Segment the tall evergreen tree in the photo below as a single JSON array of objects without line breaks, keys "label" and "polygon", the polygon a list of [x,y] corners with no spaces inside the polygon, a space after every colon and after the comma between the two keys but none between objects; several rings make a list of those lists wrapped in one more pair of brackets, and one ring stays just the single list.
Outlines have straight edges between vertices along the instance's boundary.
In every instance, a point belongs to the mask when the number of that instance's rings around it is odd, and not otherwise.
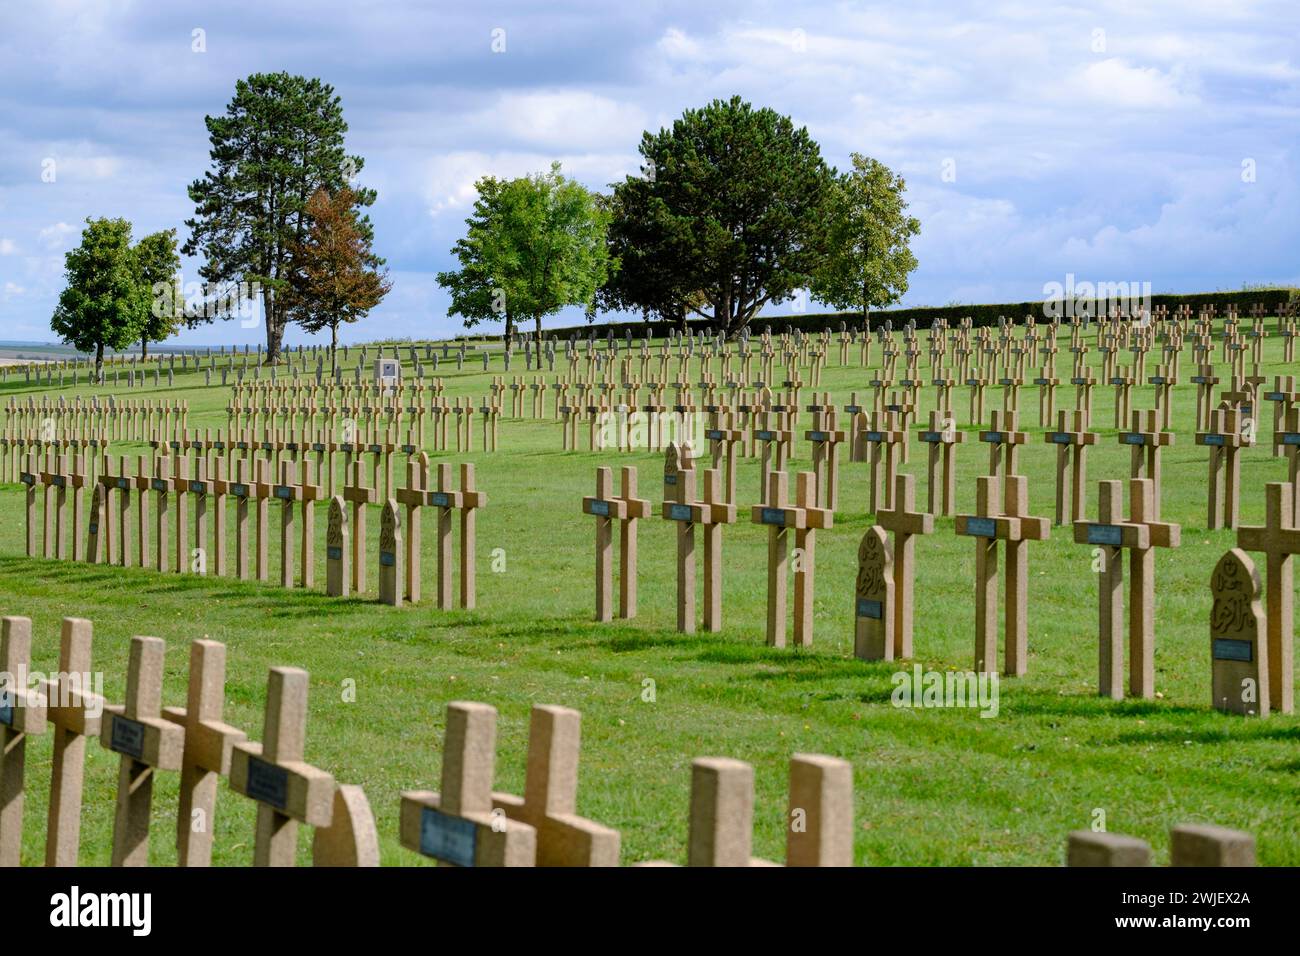
[{"label": "tall evergreen tree", "polygon": [[[186,223],[191,233],[182,251],[205,259],[199,274],[223,296],[239,283],[259,284],[266,329],[268,365],[278,361],[289,315],[279,298],[289,285],[292,250],[305,239],[308,226],[306,203],[319,188],[332,194],[344,188],[364,166],[363,158],[345,153],[344,138],[347,129],[338,95],[323,81],[280,73],[254,75],[240,81],[224,115],[205,118],[210,140],[212,168],[188,188],[197,211]],[[373,190],[352,187],[357,205],[367,207],[376,199]],[[357,218],[357,228],[368,240],[373,230],[367,216]],[[231,302],[226,303],[223,317],[229,318]]]}]

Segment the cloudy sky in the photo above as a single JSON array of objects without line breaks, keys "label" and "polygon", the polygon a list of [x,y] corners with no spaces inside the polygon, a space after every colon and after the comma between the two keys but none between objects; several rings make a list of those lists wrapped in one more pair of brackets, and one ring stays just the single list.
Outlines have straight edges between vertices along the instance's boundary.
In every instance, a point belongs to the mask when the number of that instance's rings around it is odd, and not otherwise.
[{"label": "cloudy sky", "polygon": [[[852,150],[876,157],[905,175],[912,210],[923,223],[907,305],[1028,300],[1072,272],[1079,280],[1150,282],[1155,292],[1237,289],[1248,283],[1300,283],[1300,4],[1202,0],[1090,3],[639,2],[613,5],[605,0],[317,1],[45,0],[38,4],[7,0],[0,8],[0,340],[46,340],[67,252],[88,216],[128,217],[138,234],[181,225],[192,212],[185,190],[209,165],[203,116],[223,112],[238,77],[281,69],[323,78],[342,96],[350,150],[367,159],[361,182],[376,188],[376,246],[393,271],[394,292],[350,337],[451,334],[457,330],[433,275],[448,266],[479,176],[541,171],[553,158],[590,187],[602,189],[636,169],[639,133],[668,124],[685,109],[734,94],[785,113],[809,128],[829,162],[843,169]],[[257,342],[261,334],[232,321],[181,335],[190,343]]]}]

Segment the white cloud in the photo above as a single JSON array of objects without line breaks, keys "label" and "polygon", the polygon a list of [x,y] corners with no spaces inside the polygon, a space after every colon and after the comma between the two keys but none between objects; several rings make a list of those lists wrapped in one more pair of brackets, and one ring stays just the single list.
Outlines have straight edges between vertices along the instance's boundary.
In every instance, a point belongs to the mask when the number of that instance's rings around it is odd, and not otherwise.
[{"label": "white cloud", "polygon": [[1145,109],[1169,109],[1194,106],[1199,102],[1197,97],[1181,89],[1177,77],[1153,67],[1136,67],[1119,58],[1109,58],[1087,66],[1075,79],[1073,86],[1077,92],[1100,103],[1120,108]]},{"label": "white cloud", "polygon": [[65,247],[69,238],[77,233],[77,229],[70,224],[60,221],[41,229],[38,235],[39,242],[47,249],[59,249]]},{"label": "white cloud", "polygon": [[6,256],[15,254],[17,251],[17,247],[14,241],[8,238],[0,238],[0,255]]}]

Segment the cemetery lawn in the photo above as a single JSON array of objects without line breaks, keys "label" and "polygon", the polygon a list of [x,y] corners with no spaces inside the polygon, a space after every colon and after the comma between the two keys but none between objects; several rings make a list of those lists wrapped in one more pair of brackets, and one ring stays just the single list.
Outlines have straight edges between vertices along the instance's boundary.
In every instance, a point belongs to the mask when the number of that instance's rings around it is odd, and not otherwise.
[{"label": "cemetery lawn", "polygon": [[[324,596],[323,541],[317,550],[318,591],[24,558],[21,488],[0,487],[0,613],[33,618],[33,669],[56,669],[60,618],[87,617],[95,624],[94,659],[110,702],[123,698],[129,638],[155,635],[168,641],[164,704],[184,703],[190,639],[206,637],[228,644],[225,719],[260,739],[268,667],[292,664],[312,673],[306,758],[346,783],[363,784],[377,820],[384,864],[424,864],[397,843],[399,792],[438,788],[445,705],[462,698],[498,707],[496,789],[522,793],[529,708],[537,702],[572,706],[584,714],[578,811],[622,832],[624,862],[685,859],[691,759],[717,754],[750,761],[756,768],[755,854],[783,860],[788,758],[797,751],[837,755],[854,764],[856,862],[867,865],[1060,865],[1068,831],[1094,825],[1149,841],[1164,864],[1171,825],[1208,822],[1255,833],[1263,865],[1300,865],[1300,718],[1233,718],[1210,709],[1209,575],[1236,533],[1205,530],[1207,450],[1194,445],[1194,373],[1189,344],[1174,394],[1176,443],[1164,452],[1163,520],[1182,522],[1182,547],[1156,551],[1156,700],[1114,702],[1097,697],[1097,590],[1090,547],[1075,544],[1067,527],[1030,546],[1028,676],[1002,680],[998,711],[892,707],[893,674],[913,664],[853,659],[853,592],[858,544],[866,528],[867,466],[841,458],[841,504],[833,529],[817,534],[814,647],[771,649],[764,645],[766,530],[748,521],[759,483],[757,460],[743,460],[738,477],[739,522],[724,529],[724,631],[717,635],[676,633],[673,529],[658,516],[640,523],[640,614],[634,621],[593,624],[593,519],[580,513],[598,464],[638,464],[641,497],[661,501],[661,454],[563,453],[558,422],[502,418],[499,453],[429,453],[433,462],[473,460],[488,503],[478,517],[478,610],[446,613],[434,609],[433,513],[425,508],[424,602],[399,610],[375,604],[374,544],[368,598],[341,600]],[[969,670],[974,652],[974,545],[940,517],[933,535],[917,541],[915,663],[928,670]],[[88,748],[81,862],[108,864],[118,760],[93,741]],[[228,392],[191,372],[158,389],[66,389],[59,393],[185,398],[191,428],[225,428]],[[1033,515],[1053,516],[1055,455],[1037,422],[1037,388],[1021,390],[1021,428],[1031,434],[1021,457]],[[49,734],[29,740],[23,863],[43,861],[50,750]],[[1097,444],[1089,454],[1089,516],[1095,516],[1097,480],[1128,477],[1129,455],[1111,429],[1114,389],[1094,391]],[[223,783],[215,823],[215,864],[251,863],[255,810]],[[1242,524],[1262,523],[1265,482],[1285,480],[1285,467],[1262,442],[1243,456]],[[152,863],[173,864],[177,774],[163,773],[155,786]],[[969,513],[988,450],[972,433],[958,450],[958,511]],[[821,385],[842,406],[853,388],[867,401],[866,371],[829,365]],[[492,376],[441,362],[447,395],[482,397]],[[918,475],[917,501],[925,501],[925,451],[914,439],[906,472]],[[1283,369],[1279,339],[1268,340],[1265,391]],[[803,413],[791,471],[811,468]],[[967,388],[953,392],[955,416],[966,431]],[[10,380],[0,399],[46,393]],[[1135,388],[1133,408],[1153,407],[1152,388]],[[1068,382],[1070,358],[1063,337],[1057,375]],[[924,423],[935,397],[927,386],[916,421]],[[1073,388],[1058,388],[1057,407],[1072,407]],[[278,534],[272,533],[272,580],[278,579]],[[1001,389],[990,389],[986,408],[1001,407]],[[113,453],[143,453],[148,446],[121,445]],[[1272,429],[1272,408],[1266,406],[1260,432]]]}]

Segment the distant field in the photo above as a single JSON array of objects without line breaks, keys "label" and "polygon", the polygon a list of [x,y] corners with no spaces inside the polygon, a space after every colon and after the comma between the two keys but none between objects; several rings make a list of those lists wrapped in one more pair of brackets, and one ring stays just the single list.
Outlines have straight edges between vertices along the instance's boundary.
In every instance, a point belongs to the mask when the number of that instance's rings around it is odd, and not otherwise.
[{"label": "distant field", "polygon": [[[1170,825],[1207,821],[1256,833],[1262,864],[1300,865],[1300,718],[1277,716],[1262,721],[1224,716],[1210,709],[1209,577],[1235,533],[1205,530],[1206,451],[1194,444],[1190,346],[1175,395],[1176,444],[1164,454],[1163,518],[1183,523],[1182,548],[1157,551],[1156,700],[1116,703],[1096,697],[1097,596],[1090,552],[1061,527],[1031,551],[1029,675],[1002,681],[998,717],[984,720],[977,710],[894,708],[891,675],[912,663],[864,663],[851,656],[857,544],[872,521],[865,512],[867,466],[842,461],[841,511],[818,539],[814,647],[804,651],[764,646],[766,530],[747,521],[760,482],[757,459],[743,461],[738,480],[741,521],[724,530],[724,632],[686,636],[675,633],[675,552],[671,526],[657,517],[641,523],[640,617],[628,623],[593,624],[593,524],[579,506],[600,464],[638,464],[642,496],[660,501],[662,455],[564,452],[556,421],[503,420],[500,453],[431,454],[432,460],[473,460],[489,503],[479,516],[479,609],[442,613],[433,608],[432,524],[425,524],[424,604],[404,609],[234,581],[28,560],[22,556],[21,490],[0,487],[0,612],[34,618],[34,668],[56,665],[60,617],[87,616],[96,624],[95,656],[111,700],[122,699],[130,636],[149,633],[168,640],[165,704],[184,702],[188,641],[204,635],[229,644],[226,718],[260,740],[267,667],[306,666],[313,679],[306,757],[346,782],[363,784],[378,821],[385,864],[421,863],[397,843],[398,792],[438,786],[444,708],[450,699],[482,700],[499,708],[497,788],[522,792],[529,706],[562,703],[584,712],[579,811],[623,832],[623,860],[685,859],[690,760],[703,755],[734,756],[756,767],[755,853],[782,859],[788,759],[793,752],[827,753],[851,760],[855,767],[856,859],[860,864],[1057,865],[1068,833],[1104,814],[1107,828],[1149,840],[1164,863]],[[952,519],[937,519],[935,533],[917,543],[916,662],[930,670],[969,670],[973,660],[973,543],[954,535]],[[117,759],[92,745],[88,766],[82,861],[105,865],[109,858]],[[1022,426],[1032,434],[1021,458],[1034,515],[1053,515],[1054,456],[1037,425],[1036,388],[1021,393]],[[1088,461],[1090,506],[1101,478],[1128,478],[1129,453],[1112,430],[1113,388],[1095,390],[1094,428],[1101,436]],[[215,862],[240,865],[251,861],[254,810],[223,786],[217,809]],[[30,741],[24,863],[43,859],[49,736]],[[1285,480],[1285,467],[1262,442],[1244,456],[1242,522],[1262,521],[1264,482]],[[230,391],[178,374],[173,392],[190,403],[190,428],[224,428]],[[153,862],[172,864],[176,780],[163,773],[155,792]],[[973,510],[976,476],[985,473],[988,449],[971,435],[959,450],[958,508]],[[855,389],[865,402],[870,374],[857,366],[837,367],[833,345],[821,387],[841,406]],[[449,396],[482,396],[502,365],[495,357],[489,374],[439,363]],[[925,450],[914,441],[909,466],[925,501]],[[1268,339],[1266,375],[1286,372],[1276,337]],[[809,447],[800,434],[792,470],[809,468]],[[966,430],[967,389],[953,391],[958,420]],[[9,382],[0,399],[44,392]],[[1154,406],[1150,387],[1135,389],[1134,408]],[[917,422],[925,422],[935,395],[926,387]],[[341,687],[354,679],[358,699],[344,703]],[[166,387],[115,394],[160,398]],[[493,549],[503,549],[504,571],[491,571]],[[1060,388],[1057,407],[1070,407],[1074,389]],[[986,408],[1001,407],[1001,389],[991,389]],[[1069,379],[1064,339],[1057,374]],[[646,680],[654,681],[655,702],[642,700]],[[510,374],[526,374],[518,354]],[[84,387],[61,394],[104,394]]]}]

